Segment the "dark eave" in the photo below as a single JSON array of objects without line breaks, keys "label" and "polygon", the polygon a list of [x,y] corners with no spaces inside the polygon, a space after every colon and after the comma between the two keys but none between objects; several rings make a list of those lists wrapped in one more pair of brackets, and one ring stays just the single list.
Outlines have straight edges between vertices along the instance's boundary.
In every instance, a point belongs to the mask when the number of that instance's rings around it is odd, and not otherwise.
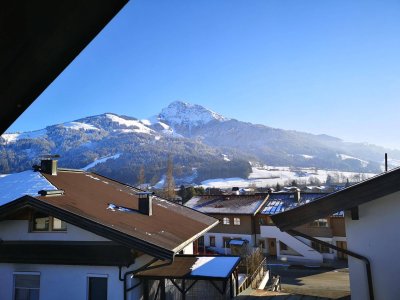
[{"label": "dark eave", "polygon": [[18,211],[23,208],[30,207],[42,212],[63,220],[68,223],[76,226],[113,241],[119,244],[150,255],[163,260],[172,260],[175,254],[174,252],[169,250],[147,242],[98,223],[64,210],[32,197],[28,196],[24,196],[20,198],[4,205],[0,207],[0,220],[4,219],[7,216]]},{"label": "dark eave", "polygon": [[400,191],[400,168],[396,168],[386,173],[381,174],[359,183],[311,202],[284,212],[270,216],[277,227],[279,227],[283,232],[289,230],[301,225],[311,222],[316,219],[322,218],[333,214],[342,210],[349,210],[362,204],[393,193],[399,191]]},{"label": "dark eave", "polygon": [[[211,256],[207,255],[203,256],[195,255],[176,255],[174,261],[170,264],[166,264],[162,262],[158,261],[154,263],[147,269],[141,271],[135,274],[135,277],[139,278],[155,280],[166,279],[180,279],[199,280],[203,280],[224,281],[228,280],[241,261],[240,257],[230,255],[224,256]],[[212,276],[212,270],[210,270],[210,276],[191,275],[192,269],[191,269],[198,257],[214,257],[217,259],[225,257],[232,257],[237,258],[236,262],[231,268],[226,277],[220,277]]]},{"label": "dark eave", "polygon": [[59,241],[9,241],[0,243],[0,263],[18,263],[41,264],[83,265],[119,266],[128,266],[135,262],[134,254],[129,247],[122,246],[111,242],[81,242]]},{"label": "dark eave", "polygon": [[4,132],[29,106],[72,61],[120,10],[127,2],[127,0],[57,0],[37,1],[24,0],[20,1],[3,1],[0,10],[0,98],[2,102],[2,108],[0,112],[0,133]]}]

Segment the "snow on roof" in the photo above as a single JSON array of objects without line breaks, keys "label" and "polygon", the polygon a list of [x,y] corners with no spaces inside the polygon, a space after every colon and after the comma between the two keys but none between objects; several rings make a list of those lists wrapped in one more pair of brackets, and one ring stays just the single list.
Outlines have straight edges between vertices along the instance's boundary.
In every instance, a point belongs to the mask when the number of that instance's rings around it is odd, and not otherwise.
[{"label": "snow on roof", "polygon": [[191,198],[187,203],[186,201],[185,206],[189,207],[201,212],[206,213],[223,213],[246,214],[254,214],[260,207],[263,203],[266,197],[265,195],[223,195],[209,196],[206,195],[202,196],[198,196]]},{"label": "snow on roof", "polygon": [[232,245],[236,245],[241,246],[247,242],[244,240],[238,240],[232,239],[234,240],[230,240],[229,244]]},{"label": "snow on roof", "polygon": [[145,133],[149,134],[153,132],[153,130],[144,125],[141,121],[135,120],[128,120],[113,114],[106,114],[106,117],[110,119],[111,121],[120,124],[118,125],[123,125],[127,127],[134,127],[136,128],[132,130],[135,132],[141,133]]},{"label": "snow on roof", "polygon": [[265,214],[270,215],[275,214],[281,212],[285,210],[285,202],[280,200],[274,200],[272,201],[268,201],[262,212],[262,214]]},{"label": "snow on roof", "polygon": [[25,195],[36,196],[38,195],[38,191],[43,190],[57,190],[57,188],[48,182],[39,172],[35,172],[30,170],[18,173],[8,174],[4,176],[0,177],[0,205],[3,205],[7,203],[17,199]]},{"label": "snow on roof", "polygon": [[86,131],[87,130],[99,130],[98,128],[90,124],[88,124],[80,122],[65,122],[67,123],[63,123],[62,126],[67,129],[79,130],[82,129]]},{"label": "snow on roof", "polygon": [[[263,214],[270,215],[276,214],[299,206],[298,202],[295,198],[293,193],[271,193],[268,201],[261,213]],[[317,199],[326,195],[326,193],[300,193],[300,205],[311,202]]]},{"label": "snow on roof", "polygon": [[103,163],[110,159],[117,159],[119,158],[121,154],[119,153],[114,155],[101,158],[89,164],[83,168],[81,169],[85,171],[96,166],[98,164]]},{"label": "snow on roof", "polygon": [[197,257],[196,262],[192,265],[191,270],[192,270],[190,275],[193,276],[218,277],[223,278],[228,277],[231,271],[240,259],[239,257],[229,257],[219,256],[217,257]]}]

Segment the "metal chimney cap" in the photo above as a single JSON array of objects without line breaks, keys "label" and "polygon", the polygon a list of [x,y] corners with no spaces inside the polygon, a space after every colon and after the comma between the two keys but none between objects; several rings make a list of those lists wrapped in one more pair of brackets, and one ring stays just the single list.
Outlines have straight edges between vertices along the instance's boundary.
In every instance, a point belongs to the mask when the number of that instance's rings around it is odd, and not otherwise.
[{"label": "metal chimney cap", "polygon": [[134,194],[136,195],[140,195],[138,196],[143,195],[152,195],[155,193],[153,192],[138,192],[136,193]]},{"label": "metal chimney cap", "polygon": [[54,154],[56,155],[43,155],[41,156],[41,160],[55,160],[61,157],[60,156],[59,154]]}]

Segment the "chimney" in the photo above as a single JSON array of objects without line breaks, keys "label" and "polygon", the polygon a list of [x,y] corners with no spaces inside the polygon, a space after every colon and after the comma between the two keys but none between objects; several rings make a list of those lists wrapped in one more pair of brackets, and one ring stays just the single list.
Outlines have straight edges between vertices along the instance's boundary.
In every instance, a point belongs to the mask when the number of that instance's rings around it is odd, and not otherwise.
[{"label": "chimney", "polygon": [[60,156],[58,155],[47,155],[49,156],[44,156],[41,160],[41,167],[40,165],[41,172],[51,175],[56,176],[57,174],[57,158]]},{"label": "chimney", "polygon": [[294,198],[297,203],[300,203],[301,195],[300,189],[296,189],[294,192]]},{"label": "chimney", "polygon": [[153,193],[151,192],[140,192],[135,194],[139,197],[138,198],[139,202],[138,209],[140,213],[145,215],[152,216],[152,203]]}]

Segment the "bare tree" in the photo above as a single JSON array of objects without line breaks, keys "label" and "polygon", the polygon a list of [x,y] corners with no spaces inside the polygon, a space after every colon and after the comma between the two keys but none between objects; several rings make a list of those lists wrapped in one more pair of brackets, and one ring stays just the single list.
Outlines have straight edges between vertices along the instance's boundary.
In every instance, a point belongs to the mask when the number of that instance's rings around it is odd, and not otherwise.
[{"label": "bare tree", "polygon": [[142,188],[143,184],[144,186],[145,180],[145,172],[144,167],[145,166],[141,165],[138,177],[138,184],[139,188]]},{"label": "bare tree", "polygon": [[175,198],[176,194],[175,193],[175,184],[173,174],[173,162],[171,154],[168,159],[167,166],[167,170],[165,183],[164,188],[164,195],[167,199],[171,199]]}]

